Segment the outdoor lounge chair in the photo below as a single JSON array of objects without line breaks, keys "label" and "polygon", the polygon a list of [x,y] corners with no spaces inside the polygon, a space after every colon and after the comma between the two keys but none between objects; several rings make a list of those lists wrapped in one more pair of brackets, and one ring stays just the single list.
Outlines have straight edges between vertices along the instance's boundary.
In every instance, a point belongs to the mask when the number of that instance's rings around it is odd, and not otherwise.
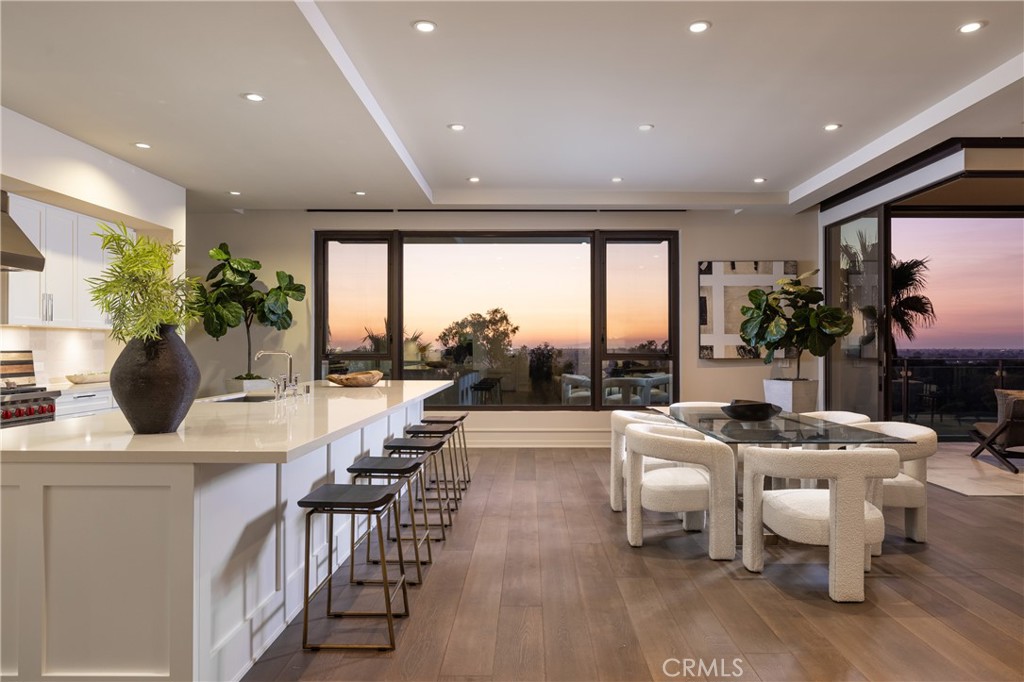
[{"label": "outdoor lounge chair", "polygon": [[971,453],[971,458],[976,458],[983,452],[987,451],[1001,464],[1014,474],[1018,474],[1020,469],[1008,460],[1014,458],[1024,458],[1024,391],[1012,391],[996,389],[996,394],[998,407],[997,422],[977,422],[969,433],[980,445]]}]

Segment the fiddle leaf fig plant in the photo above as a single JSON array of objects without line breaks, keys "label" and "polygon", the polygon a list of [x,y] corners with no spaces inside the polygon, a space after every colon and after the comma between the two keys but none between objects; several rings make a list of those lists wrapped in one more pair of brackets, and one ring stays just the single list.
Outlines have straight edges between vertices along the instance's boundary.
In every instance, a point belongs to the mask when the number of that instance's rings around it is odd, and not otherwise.
[{"label": "fiddle leaf fig plant", "polygon": [[251,328],[254,323],[280,330],[288,329],[292,325],[293,315],[289,308],[289,300],[300,301],[305,298],[305,286],[295,282],[294,277],[282,271],[276,271],[277,286],[268,289],[266,285],[256,279],[263,264],[253,259],[232,257],[228,244],[222,242],[218,247],[210,250],[209,256],[218,262],[206,276],[208,288],[199,285],[204,331],[218,341],[229,329],[245,324],[247,347],[246,351],[247,373],[234,378],[241,379],[257,379],[264,378],[252,373],[252,353]]},{"label": "fiddle leaf fig plant", "polygon": [[136,339],[151,341],[160,339],[160,327],[164,325],[186,326],[200,317],[198,288],[200,279],[181,275],[172,278],[173,258],[182,248],[181,243],[162,243],[144,235],[132,235],[123,222],[113,226],[102,223],[93,235],[101,238],[103,250],[110,256],[109,264],[99,277],[86,279],[93,300],[99,310],[111,318],[110,337],[123,343]]},{"label": "fiddle leaf fig plant", "polygon": [[756,349],[765,348],[764,364],[771,364],[777,350],[796,350],[797,379],[800,379],[800,355],[805,350],[818,357],[824,356],[837,340],[849,334],[853,327],[853,318],[839,307],[825,305],[821,288],[802,284],[802,280],[814,276],[819,271],[816,269],[793,278],[783,278],[776,282],[776,289],[768,291],[758,288],[747,292],[751,306],[742,306],[740,310],[744,318],[740,330],[740,336],[745,343]]}]

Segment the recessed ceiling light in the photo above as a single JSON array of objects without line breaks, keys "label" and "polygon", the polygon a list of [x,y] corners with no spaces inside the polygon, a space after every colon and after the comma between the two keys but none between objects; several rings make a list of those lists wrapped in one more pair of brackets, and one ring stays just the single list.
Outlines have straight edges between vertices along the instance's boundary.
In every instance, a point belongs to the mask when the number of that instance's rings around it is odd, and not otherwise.
[{"label": "recessed ceiling light", "polygon": [[758,177],[753,179],[753,183],[760,184],[766,182],[766,179],[762,177]]},{"label": "recessed ceiling light", "polygon": [[613,177],[612,179],[611,177],[611,182],[616,183],[621,183],[623,179],[624,178],[618,177]]},{"label": "recessed ceiling light", "polygon": [[964,24],[958,27],[958,31],[961,33],[971,33],[975,32],[979,30],[987,25],[987,21],[973,21]]},{"label": "recessed ceiling light", "polygon": [[648,123],[638,125],[638,130],[642,132],[647,132],[653,130],[654,126],[655,125]]},{"label": "recessed ceiling light", "polygon": [[451,123],[447,125],[447,128],[453,131],[458,132],[465,130],[465,125],[460,123]]},{"label": "recessed ceiling light", "polygon": [[822,127],[827,131],[831,132],[835,131],[841,128],[843,124],[837,123],[829,123]]},{"label": "recessed ceiling light", "polygon": [[141,142],[137,142],[133,144],[135,145],[134,146],[140,149],[150,149],[151,145],[147,143]]},{"label": "recessed ceiling light", "polygon": [[366,196],[367,193],[364,191],[358,190],[360,191],[354,191],[353,194],[357,196]]},{"label": "recessed ceiling light", "polygon": [[238,191],[228,191],[228,194],[234,196],[240,196],[242,192]]},{"label": "recessed ceiling light", "polygon": [[479,183],[481,178],[474,176],[472,177],[467,178],[467,181],[471,183]]},{"label": "recessed ceiling light", "polygon": [[700,20],[694,22],[689,25],[689,30],[694,33],[701,33],[707,31],[711,26],[711,22],[704,20]]},{"label": "recessed ceiling light", "polygon": [[418,31],[424,33],[428,33],[432,32],[436,29],[436,25],[434,22],[427,20],[417,20],[412,23],[412,26]]},{"label": "recessed ceiling light", "polygon": [[251,102],[262,102],[265,98],[261,95],[257,93],[245,93],[241,96],[245,99]]}]

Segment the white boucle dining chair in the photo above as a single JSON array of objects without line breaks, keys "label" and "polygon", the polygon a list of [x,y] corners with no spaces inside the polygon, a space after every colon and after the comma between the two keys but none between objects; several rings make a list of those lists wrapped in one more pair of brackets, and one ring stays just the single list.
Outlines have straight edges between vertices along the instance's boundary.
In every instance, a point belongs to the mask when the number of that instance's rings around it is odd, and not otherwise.
[{"label": "white boucle dining chair", "polygon": [[[708,554],[712,560],[730,560],[735,558],[736,499],[734,454],[729,446],[689,429],[653,424],[632,424],[627,426],[625,436],[627,455],[625,466],[627,540],[632,547],[643,546],[643,510],[686,514],[683,528],[693,531],[691,513],[707,510]],[[644,461],[647,457],[671,461],[683,465],[644,471]]]},{"label": "white boucle dining chair", "polygon": [[867,415],[855,412],[835,410],[828,410],[824,411],[814,411],[801,413],[801,415],[841,424],[850,425],[858,425],[870,422],[871,418]]},{"label": "white boucle dining chair", "polygon": [[[647,412],[621,410],[611,411],[610,475],[609,486],[609,499],[611,510],[618,512],[623,510],[623,467],[626,455],[625,444],[625,430],[628,425],[636,423],[654,423],[670,426],[676,423],[668,416]],[[650,469],[662,467],[676,466],[676,463],[662,460],[651,460],[644,465]]]},{"label": "white boucle dining chair", "polygon": [[[936,453],[938,444],[936,431],[923,425],[901,422],[871,422],[866,424],[857,424],[858,428],[905,439],[914,442],[908,443],[886,444],[885,447],[893,449],[900,455],[900,473],[894,478],[884,480],[881,490],[881,500],[876,496],[874,503],[884,508],[904,508],[904,533],[906,538],[921,543],[927,542],[927,459]],[[881,545],[872,548],[872,555],[881,555]],[[871,448],[870,443],[859,448]]]},{"label": "white boucle dining chair", "polygon": [[[899,454],[891,448],[860,448],[849,450],[788,450],[751,446],[746,449],[744,478],[743,519],[743,565],[751,572],[762,572],[764,564],[764,537],[761,525],[794,542],[829,546],[829,597],[836,602],[859,602],[864,600],[864,573],[871,567],[871,546],[884,540],[885,524],[881,509],[867,500],[874,495],[871,488],[878,485],[878,479],[895,477],[899,472]],[[829,480],[829,490],[801,489],[763,490],[765,476],[788,478],[816,478]]]}]

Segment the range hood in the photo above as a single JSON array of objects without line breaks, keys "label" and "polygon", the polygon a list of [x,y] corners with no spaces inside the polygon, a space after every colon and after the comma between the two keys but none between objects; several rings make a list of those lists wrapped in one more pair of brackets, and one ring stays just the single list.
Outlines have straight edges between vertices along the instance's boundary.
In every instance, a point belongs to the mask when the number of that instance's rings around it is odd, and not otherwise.
[{"label": "range hood", "polygon": [[0,270],[19,270],[42,271],[45,263],[45,259],[38,249],[20,228],[9,214],[9,197],[6,191],[0,190],[0,217],[2,221],[0,233]]}]

